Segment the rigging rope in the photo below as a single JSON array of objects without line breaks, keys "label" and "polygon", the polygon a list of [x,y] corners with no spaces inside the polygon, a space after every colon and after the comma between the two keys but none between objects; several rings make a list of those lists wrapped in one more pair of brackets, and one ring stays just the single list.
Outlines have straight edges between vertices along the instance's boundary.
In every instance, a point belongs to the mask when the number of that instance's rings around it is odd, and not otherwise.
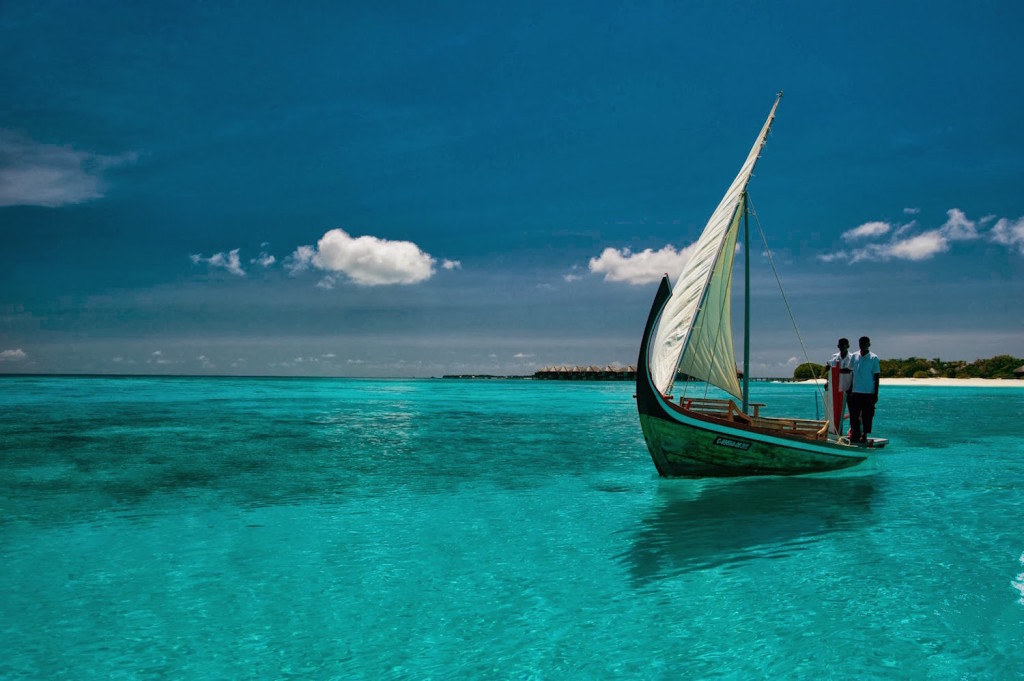
[{"label": "rigging rope", "polygon": [[[747,199],[750,214],[754,216],[757,227],[763,242],[768,260],[777,283],[803,354],[806,363],[811,363],[803,340],[798,328],[796,321],[773,260],[767,242],[766,238],[755,209],[748,193]],[[821,390],[824,400],[824,386],[821,386]]]}]

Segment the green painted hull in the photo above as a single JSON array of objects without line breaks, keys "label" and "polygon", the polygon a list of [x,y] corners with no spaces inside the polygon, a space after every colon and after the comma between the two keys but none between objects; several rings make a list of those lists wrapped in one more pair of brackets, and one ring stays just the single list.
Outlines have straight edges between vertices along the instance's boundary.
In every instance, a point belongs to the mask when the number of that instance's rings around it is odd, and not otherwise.
[{"label": "green painted hull", "polygon": [[[838,470],[854,466],[864,461],[866,457],[841,450],[857,450],[848,446],[820,444],[812,450],[801,447],[799,443],[777,437],[766,437],[761,434],[723,428],[719,431],[708,430],[648,415],[640,414],[640,423],[651,456],[660,474],[666,477],[727,477],[761,475],[797,475]],[[819,451],[836,447],[839,452]]]}]

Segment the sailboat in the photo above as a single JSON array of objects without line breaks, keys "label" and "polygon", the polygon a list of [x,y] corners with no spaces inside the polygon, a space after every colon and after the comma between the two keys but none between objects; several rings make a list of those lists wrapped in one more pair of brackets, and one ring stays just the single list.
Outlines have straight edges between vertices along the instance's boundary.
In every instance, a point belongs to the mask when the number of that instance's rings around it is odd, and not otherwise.
[{"label": "sailboat", "polygon": [[[683,272],[673,288],[667,275],[662,279],[651,308],[642,339],[637,366],[636,397],[640,423],[650,454],[660,475],[667,477],[722,477],[756,475],[793,475],[841,470],[866,461],[869,449],[884,446],[888,441],[875,438],[865,445],[850,442],[840,431],[832,414],[825,420],[769,417],[759,413],[764,404],[749,402],[749,202],[747,186],[770,131],[782,96],[780,92],[745,162],[706,225]],[[737,373],[731,322],[731,302],[734,256],[742,225],[744,236],[745,287],[744,304],[744,356],[741,386]],[[707,396],[710,385],[739,400]],[[830,382],[835,392],[839,381]],[[681,394],[673,397],[674,386]]]}]

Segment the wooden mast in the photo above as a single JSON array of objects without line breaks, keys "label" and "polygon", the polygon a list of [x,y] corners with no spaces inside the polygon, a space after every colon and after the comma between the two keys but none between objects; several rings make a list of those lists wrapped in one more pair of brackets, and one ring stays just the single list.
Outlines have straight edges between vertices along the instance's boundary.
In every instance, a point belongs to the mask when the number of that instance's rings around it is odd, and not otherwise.
[{"label": "wooden mast", "polygon": [[742,410],[744,414],[749,413],[749,368],[750,346],[750,261],[748,195],[745,190],[743,196],[745,273],[744,282],[744,348],[742,394]]}]

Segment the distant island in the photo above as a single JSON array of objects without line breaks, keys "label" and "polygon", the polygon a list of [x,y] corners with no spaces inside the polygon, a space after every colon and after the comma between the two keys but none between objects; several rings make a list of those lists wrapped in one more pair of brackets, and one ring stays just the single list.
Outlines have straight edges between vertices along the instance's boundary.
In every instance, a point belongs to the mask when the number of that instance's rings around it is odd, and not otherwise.
[{"label": "distant island", "polygon": [[[967,379],[973,378],[990,379],[1024,379],[1024,360],[1008,355],[999,355],[988,359],[978,359],[972,362],[962,361],[944,361],[938,358],[926,359],[913,357],[906,359],[880,359],[881,378],[944,378]],[[826,369],[824,365],[813,363],[804,363],[794,369],[794,379],[807,380],[823,377]]]},{"label": "distant island", "polygon": [[609,365],[604,367],[594,366],[551,366],[541,369],[530,375],[457,374],[444,375],[443,378],[456,379],[523,379],[546,380],[588,380],[611,381],[634,381],[636,376],[636,370],[634,366]]},{"label": "distant island", "polygon": [[[441,377],[447,379],[519,379],[542,380],[580,381],[636,381],[636,367],[631,365],[585,366],[578,365],[574,366],[564,365],[546,367],[537,371],[531,375],[457,374],[448,374]],[[789,377],[779,377],[767,378],[757,377],[750,380],[759,382],[780,381],[795,381],[800,379]],[[691,380],[686,374],[679,372],[676,377],[677,382]]]}]

